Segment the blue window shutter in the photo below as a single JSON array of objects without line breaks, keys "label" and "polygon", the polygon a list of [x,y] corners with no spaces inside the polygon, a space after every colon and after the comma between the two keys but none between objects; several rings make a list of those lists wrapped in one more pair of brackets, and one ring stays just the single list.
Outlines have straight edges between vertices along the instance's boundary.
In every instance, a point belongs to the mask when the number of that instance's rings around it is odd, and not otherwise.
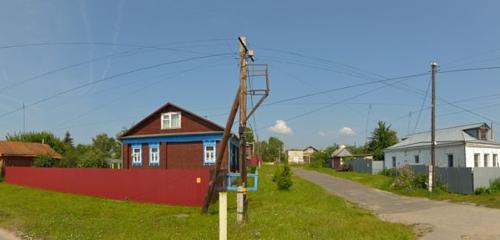
[{"label": "blue window shutter", "polygon": [[[216,141],[214,140],[206,140],[204,141],[203,142],[203,161],[204,165],[211,165],[215,164],[216,160],[217,152],[216,145]],[[207,147],[211,147],[209,146],[213,147],[213,159],[207,159]]]},{"label": "blue window shutter", "polygon": [[[142,144],[133,144],[132,147],[132,166],[142,166]],[[139,156],[138,161],[134,161],[133,156],[134,156],[134,152],[137,148],[139,151]]]},{"label": "blue window shutter", "polygon": [[[149,146],[149,166],[159,166],[160,164],[160,154],[161,154],[159,146],[161,145],[158,143],[150,143]],[[157,150],[157,161],[153,162],[152,161],[153,158],[151,149],[153,148],[156,148]]]}]

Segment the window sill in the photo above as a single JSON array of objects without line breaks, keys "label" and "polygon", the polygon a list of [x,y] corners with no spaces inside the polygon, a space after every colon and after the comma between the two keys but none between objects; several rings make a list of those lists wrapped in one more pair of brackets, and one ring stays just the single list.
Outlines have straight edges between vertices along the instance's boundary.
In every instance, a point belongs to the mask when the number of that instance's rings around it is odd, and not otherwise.
[{"label": "window sill", "polygon": [[158,167],[161,165],[158,163],[150,163],[149,166],[152,167]]}]

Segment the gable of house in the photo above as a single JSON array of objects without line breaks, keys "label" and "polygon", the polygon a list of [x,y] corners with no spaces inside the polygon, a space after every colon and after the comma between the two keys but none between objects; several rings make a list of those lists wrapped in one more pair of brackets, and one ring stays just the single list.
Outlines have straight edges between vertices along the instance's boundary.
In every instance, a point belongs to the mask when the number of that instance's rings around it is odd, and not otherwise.
[{"label": "gable of house", "polygon": [[[224,128],[204,118],[171,103],[167,103],[146,117],[127,131],[122,134],[119,139],[122,144],[122,159],[124,168],[191,168],[211,167],[215,164],[217,154],[221,148],[221,141],[223,136]],[[229,162],[233,166],[237,167],[239,141],[236,136],[231,135],[227,146],[222,158],[222,163],[224,168],[229,167]]]},{"label": "gable of house", "polygon": [[309,155],[313,154],[314,153],[319,151],[315,148],[311,146],[310,146],[308,147],[303,150],[304,154]]},{"label": "gable of house", "polygon": [[[171,103],[167,103],[143,119],[121,135],[122,138],[126,137],[135,136],[160,135],[171,134],[178,134],[210,132],[220,132],[224,131],[224,128],[210,121],[191,112],[177,106]],[[170,127],[162,126],[169,122],[164,118],[168,118],[170,114],[179,114],[179,126]]]},{"label": "gable of house", "polygon": [[[440,129],[436,129],[436,139],[437,145],[444,144],[448,144],[470,142],[490,142],[487,138],[487,133],[490,128],[486,123],[477,123],[475,124],[471,124],[459,126]],[[427,132],[417,133],[402,139],[402,141],[398,143],[387,148],[385,151],[389,151],[393,150],[420,147],[429,146],[431,142],[431,132],[429,131]]]}]

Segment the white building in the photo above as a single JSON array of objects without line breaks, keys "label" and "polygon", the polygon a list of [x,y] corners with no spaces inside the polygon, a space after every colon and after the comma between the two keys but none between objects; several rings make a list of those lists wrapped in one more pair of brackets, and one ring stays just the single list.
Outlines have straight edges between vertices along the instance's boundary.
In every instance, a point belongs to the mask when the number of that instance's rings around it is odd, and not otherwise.
[{"label": "white building", "polygon": [[[500,155],[500,144],[493,142],[490,136],[490,127],[485,123],[479,123],[436,130],[436,165],[439,167],[500,167],[500,161],[498,156]],[[384,152],[385,160],[384,164],[386,168],[400,167],[406,164],[417,165],[428,165],[431,160],[430,146],[431,138],[431,132],[425,132],[412,135],[405,138],[399,143],[389,147]]]},{"label": "white building", "polygon": [[287,151],[288,155],[288,163],[293,164],[303,164],[304,162],[304,152],[303,150],[295,149],[291,149]]}]

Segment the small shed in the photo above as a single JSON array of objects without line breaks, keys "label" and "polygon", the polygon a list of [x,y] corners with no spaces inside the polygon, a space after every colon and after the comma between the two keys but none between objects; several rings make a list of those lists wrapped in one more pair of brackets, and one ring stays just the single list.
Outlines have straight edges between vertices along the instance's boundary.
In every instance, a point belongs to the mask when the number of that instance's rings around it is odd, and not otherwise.
[{"label": "small shed", "polygon": [[347,157],[351,157],[353,156],[348,150],[345,145],[340,145],[338,149],[331,154],[331,167],[335,169],[341,169],[341,167],[343,164],[343,159]]},{"label": "small shed", "polygon": [[23,142],[11,141],[0,141],[0,168],[1,174],[3,177],[6,166],[32,166],[35,158],[41,155],[47,155],[57,160],[63,159],[61,155],[53,150],[49,145],[40,143]]}]

